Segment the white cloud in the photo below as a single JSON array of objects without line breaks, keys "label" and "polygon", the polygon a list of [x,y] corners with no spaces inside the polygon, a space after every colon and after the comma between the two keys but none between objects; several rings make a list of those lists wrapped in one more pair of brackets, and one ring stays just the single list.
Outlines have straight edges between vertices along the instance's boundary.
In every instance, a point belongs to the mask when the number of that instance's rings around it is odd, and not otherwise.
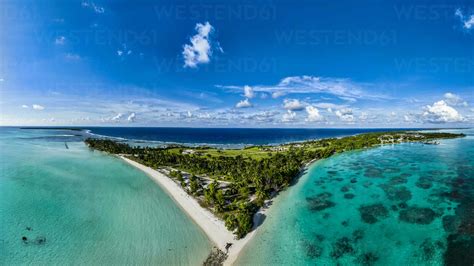
[{"label": "white cloud", "polygon": [[342,108],[344,109],[336,110],[335,112],[336,116],[342,121],[347,122],[352,122],[354,121],[354,117],[352,109],[348,108]]},{"label": "white cloud", "polygon": [[[369,84],[358,84],[348,79],[334,78],[329,78],[310,76],[290,76],[282,79],[275,85],[255,85],[251,88],[256,92],[263,92],[271,94],[274,99],[289,94],[326,94],[335,96],[346,101],[353,102],[357,101],[357,99],[371,99],[373,100],[388,99],[387,96],[378,94],[373,92],[369,93],[361,89],[362,86],[372,87],[375,85]],[[242,87],[232,85],[228,86],[216,85],[219,87],[229,89],[242,89]]]},{"label": "white cloud", "polygon": [[119,113],[110,119],[113,121],[117,121],[124,117],[124,114],[120,113]]},{"label": "white cloud", "polygon": [[244,115],[240,118],[242,118],[255,122],[255,121],[260,123],[263,122],[269,123],[274,122],[274,117],[279,113],[275,111],[263,111],[265,112],[261,112],[247,115]]},{"label": "white cloud", "polygon": [[4,82],[4,78],[0,78],[0,82]]},{"label": "white cloud", "polygon": [[116,51],[118,57],[124,57],[132,54],[132,50],[128,49],[126,44],[124,44],[123,43],[122,48],[118,49],[117,52]]},{"label": "white cloud", "polygon": [[33,104],[32,107],[34,110],[44,110],[45,108],[46,107],[37,104]]},{"label": "white cloud", "polygon": [[252,105],[247,97],[245,100],[243,100],[239,101],[236,105],[236,108],[245,108],[252,107]]},{"label": "white cloud", "polygon": [[30,107],[27,105],[22,105],[21,107],[26,109]]},{"label": "white cloud", "polygon": [[211,119],[212,117],[210,113],[206,112],[205,113],[201,113],[197,114],[197,118],[202,119]]},{"label": "white cloud", "polygon": [[469,30],[473,28],[474,24],[474,14],[468,15],[464,15],[462,11],[458,8],[455,12],[455,16],[459,17],[460,20],[463,26],[463,28]]},{"label": "white cloud", "polygon": [[81,57],[79,55],[70,53],[68,53],[65,55],[65,59],[69,61],[77,61],[81,59]]},{"label": "white cloud", "polygon": [[458,112],[457,110],[447,104],[444,100],[439,100],[441,101],[436,102],[432,105],[427,105],[425,108],[425,112],[423,113],[423,117],[427,122],[436,123],[460,122],[464,120],[462,116]]},{"label": "white cloud", "polygon": [[91,1],[82,1],[81,5],[86,8],[88,8],[92,10],[96,13],[97,13],[101,14],[105,12],[105,9],[101,6],[98,5]]},{"label": "white cloud", "polygon": [[272,93],[272,98],[273,98],[275,99],[285,95],[286,93],[282,91],[277,91]]},{"label": "white cloud", "polygon": [[358,98],[362,94],[359,88],[358,88],[346,80],[344,79],[338,79],[326,78],[311,76],[290,76],[282,79],[279,83],[274,89],[281,88],[279,89],[283,91],[289,93],[325,93],[334,95],[344,97]]},{"label": "white cloud", "polygon": [[285,99],[284,102],[284,108],[288,110],[295,111],[299,111],[304,109],[306,104],[305,104],[301,102],[297,99]]},{"label": "white cloud", "polygon": [[[191,44],[185,44],[183,47],[184,67],[196,68],[198,64],[202,64],[209,63],[213,51],[210,39],[210,35],[214,30],[213,26],[208,22],[204,23],[206,24],[197,23],[195,27],[197,34],[191,37],[190,40]],[[217,51],[223,52],[222,48],[218,44]]]},{"label": "white cloud", "polygon": [[346,105],[342,105],[331,103],[323,102],[319,102],[321,103],[314,103],[313,106],[323,109],[329,109],[331,110],[327,112],[332,112],[332,109],[340,109],[345,108],[348,106]]},{"label": "white cloud", "polygon": [[253,89],[249,86],[245,85],[247,86],[244,86],[244,95],[245,97],[250,99],[254,97],[255,95]]},{"label": "white cloud", "polygon": [[468,106],[467,102],[465,101],[458,95],[449,92],[444,94],[445,101],[448,105],[457,106]]},{"label": "white cloud", "polygon": [[283,115],[282,120],[282,122],[290,122],[295,120],[296,118],[296,113],[290,110],[286,110],[288,111]]},{"label": "white cloud", "polygon": [[357,99],[350,97],[340,96],[339,98],[348,102],[353,103],[357,102]]},{"label": "white cloud", "polygon": [[55,43],[57,45],[64,45],[66,40],[67,39],[63,36],[58,36],[57,38],[56,36]]},{"label": "white cloud", "polygon": [[135,122],[134,121],[136,117],[136,114],[133,112],[127,117],[127,121],[131,122]]},{"label": "white cloud", "polygon": [[323,121],[324,119],[324,117],[320,114],[318,109],[316,107],[312,106],[307,106],[306,109],[305,109],[308,115],[306,121],[311,122]]},{"label": "white cloud", "polygon": [[412,114],[407,114],[405,115],[404,116],[404,121],[408,123],[418,122],[417,116],[418,116],[420,115]]}]

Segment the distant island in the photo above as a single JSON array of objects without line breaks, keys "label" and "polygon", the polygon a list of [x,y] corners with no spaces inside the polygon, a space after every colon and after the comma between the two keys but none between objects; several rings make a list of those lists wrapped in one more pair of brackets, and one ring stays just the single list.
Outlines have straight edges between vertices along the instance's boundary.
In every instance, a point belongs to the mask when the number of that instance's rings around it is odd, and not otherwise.
[{"label": "distant island", "polygon": [[84,141],[90,148],[120,156],[127,162],[145,172],[168,191],[177,202],[206,233],[211,240],[216,244],[218,249],[212,252],[206,263],[222,263],[228,258],[226,263],[233,263],[239,252],[250,239],[262,218],[268,201],[295,181],[310,163],[342,152],[369,148],[380,145],[413,142],[428,144],[438,144],[437,139],[464,137],[464,134],[457,134],[434,132],[401,131],[399,132],[385,132],[369,133],[340,138],[333,138],[278,145],[251,146],[241,149],[222,149],[207,147],[190,147],[174,145],[163,148],[132,146],[122,142],[105,138],[89,138]]}]

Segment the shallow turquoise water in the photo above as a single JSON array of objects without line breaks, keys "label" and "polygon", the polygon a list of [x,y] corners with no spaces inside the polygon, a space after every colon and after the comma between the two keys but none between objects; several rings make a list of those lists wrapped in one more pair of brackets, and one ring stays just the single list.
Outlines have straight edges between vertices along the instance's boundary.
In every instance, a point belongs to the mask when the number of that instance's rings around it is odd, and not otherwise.
[{"label": "shallow turquoise water", "polygon": [[244,250],[237,264],[242,265],[441,265],[472,265],[474,250],[474,140],[474,131],[470,130],[466,138],[441,141],[441,145],[405,144],[388,146],[338,155],[312,165],[298,183],[277,197],[266,219],[253,240]]},{"label": "shallow turquoise water", "polygon": [[144,174],[113,157],[96,152],[92,152],[81,142],[68,142],[69,150],[65,148],[64,140],[73,140],[69,132],[0,128],[0,265],[20,264],[51,265],[77,264],[90,265],[156,264],[165,265],[200,265],[211,249],[211,244],[203,233],[175,204],[165,193]]}]

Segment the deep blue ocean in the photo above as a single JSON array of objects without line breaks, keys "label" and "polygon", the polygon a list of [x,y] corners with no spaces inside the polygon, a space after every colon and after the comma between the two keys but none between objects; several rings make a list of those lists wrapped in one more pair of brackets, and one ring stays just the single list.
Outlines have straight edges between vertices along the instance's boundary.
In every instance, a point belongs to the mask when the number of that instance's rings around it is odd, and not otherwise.
[{"label": "deep blue ocean", "polygon": [[260,129],[254,128],[174,128],[152,127],[88,127],[86,128],[92,134],[117,138],[132,141],[190,144],[221,145],[241,146],[248,145],[256,145],[275,144],[316,139],[347,136],[369,132],[386,131],[395,131],[400,129],[375,128],[371,129],[354,128],[348,129],[330,129],[326,128],[320,129],[297,129],[275,128]]}]

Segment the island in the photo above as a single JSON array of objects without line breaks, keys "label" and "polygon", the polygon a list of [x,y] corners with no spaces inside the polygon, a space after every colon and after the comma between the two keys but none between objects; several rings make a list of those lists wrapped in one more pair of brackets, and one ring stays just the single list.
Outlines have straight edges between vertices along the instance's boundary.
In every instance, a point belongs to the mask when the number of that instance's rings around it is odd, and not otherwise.
[{"label": "island", "polygon": [[272,198],[295,182],[310,163],[343,152],[370,148],[381,145],[390,145],[409,142],[416,142],[422,145],[431,145],[440,144],[437,140],[464,136],[464,134],[457,134],[438,132],[401,131],[397,132],[385,132],[369,133],[339,138],[332,138],[276,145],[251,146],[240,149],[224,149],[202,146],[191,147],[178,145],[163,147],[131,146],[124,142],[101,137],[85,139],[85,143],[92,149],[117,155],[131,165],[145,172],[156,182],[165,189],[178,204],[203,230],[216,247],[206,260],[205,265],[232,264],[240,251],[255,233],[256,229],[262,222]]}]

